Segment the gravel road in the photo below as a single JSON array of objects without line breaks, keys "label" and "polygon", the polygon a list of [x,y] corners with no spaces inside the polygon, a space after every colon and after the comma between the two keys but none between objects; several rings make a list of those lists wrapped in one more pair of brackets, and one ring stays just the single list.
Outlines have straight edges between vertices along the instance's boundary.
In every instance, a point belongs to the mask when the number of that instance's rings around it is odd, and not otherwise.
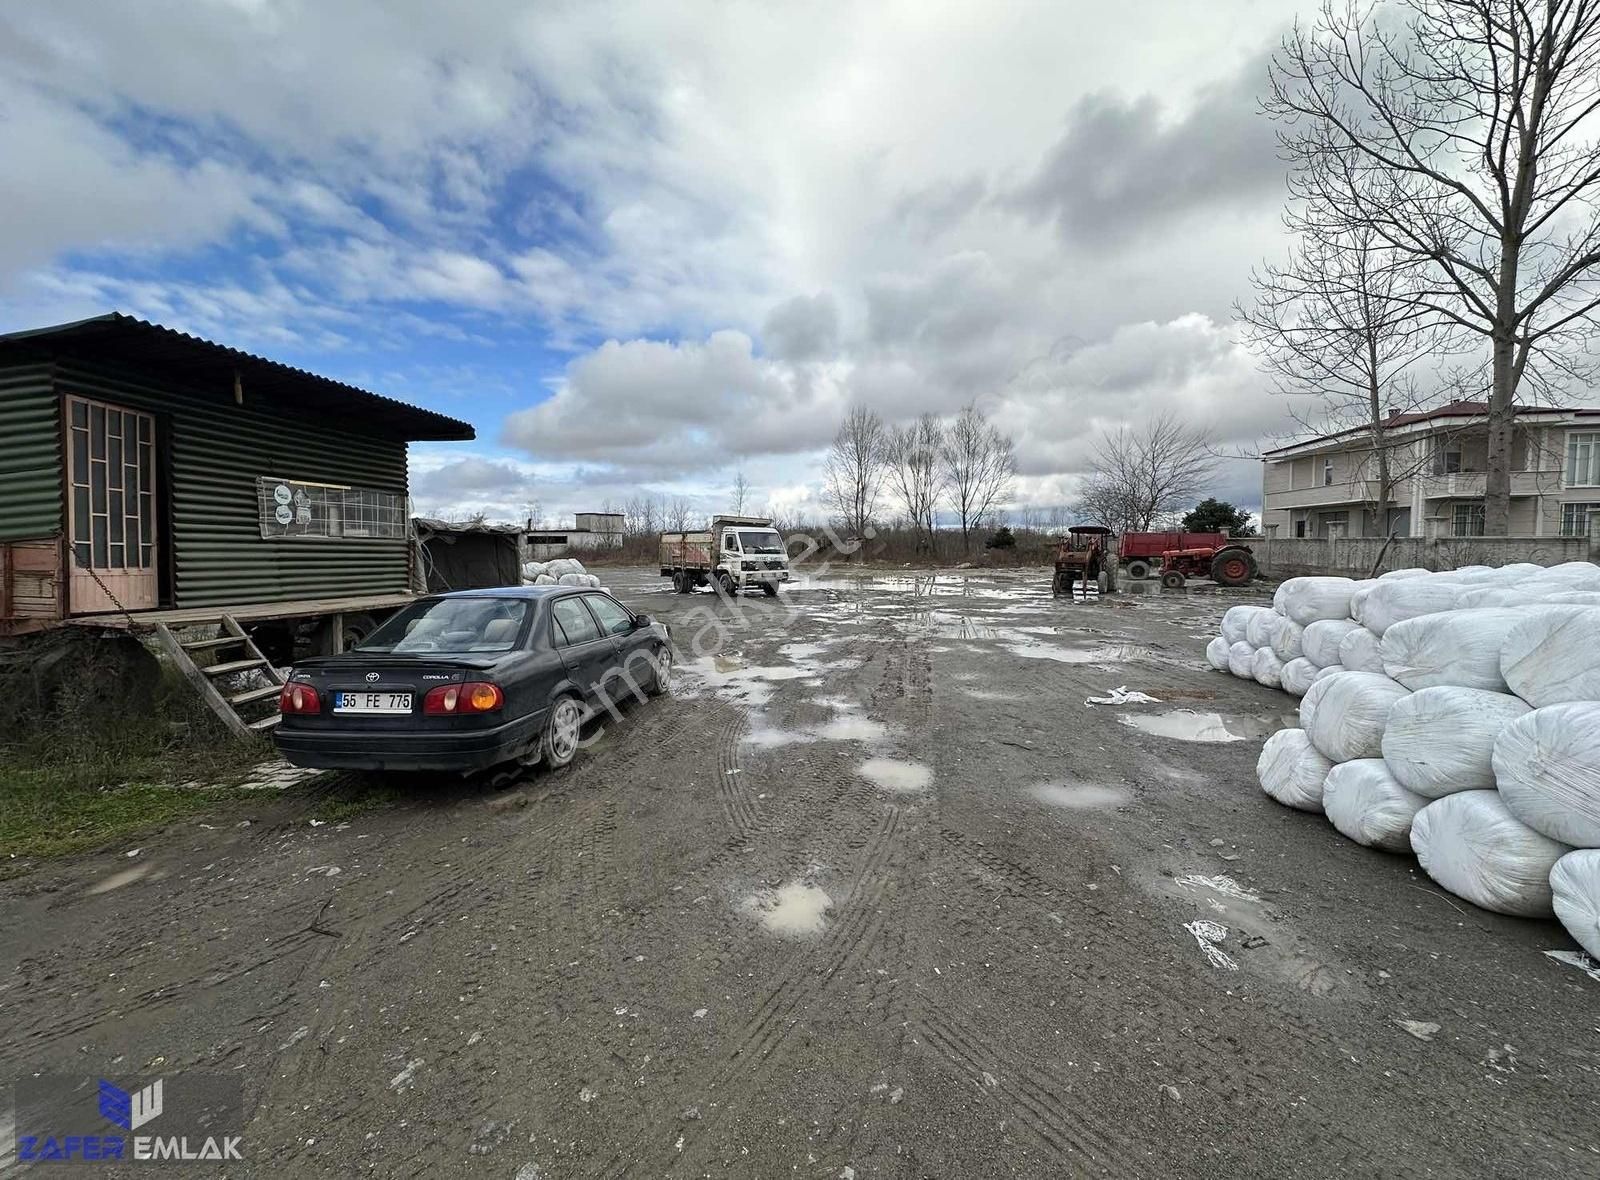
[{"label": "gravel road", "polygon": [[[609,722],[571,770],[528,775],[509,799],[480,783],[409,783],[403,806],[320,827],[266,796],[249,826],[181,824],[128,846],[55,864],[0,887],[0,1069],[134,1078],[202,1069],[240,1073],[250,1111],[240,1176],[817,1177],[1500,1175],[1600,1175],[1600,982],[1543,953],[1572,946],[1555,924],[1499,918],[1438,893],[1410,860],[1357,848],[1320,819],[1274,805],[1253,780],[1261,738],[1294,717],[1290,697],[1207,670],[1201,649],[1240,591],[1134,592],[1100,602],[1053,602],[1045,571],[930,575],[907,571],[806,581],[776,599],[673,595],[647,569],[606,572],[619,598],[670,623],[682,651],[676,693]],[[1155,704],[1086,706],[1119,685],[1160,698]]]}]

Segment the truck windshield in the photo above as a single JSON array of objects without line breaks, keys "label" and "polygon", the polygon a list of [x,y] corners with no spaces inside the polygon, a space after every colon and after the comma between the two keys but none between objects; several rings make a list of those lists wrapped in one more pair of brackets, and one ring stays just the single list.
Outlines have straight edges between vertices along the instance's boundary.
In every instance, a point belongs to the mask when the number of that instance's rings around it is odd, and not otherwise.
[{"label": "truck windshield", "polygon": [[740,530],[738,535],[743,552],[758,554],[781,554],[786,552],[780,534],[773,530]]}]

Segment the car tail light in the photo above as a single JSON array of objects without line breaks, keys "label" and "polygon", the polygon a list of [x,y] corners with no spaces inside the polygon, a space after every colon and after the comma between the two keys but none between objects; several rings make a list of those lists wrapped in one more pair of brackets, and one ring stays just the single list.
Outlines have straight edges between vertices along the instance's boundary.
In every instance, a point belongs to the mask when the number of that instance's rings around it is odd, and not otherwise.
[{"label": "car tail light", "polygon": [[284,685],[280,697],[279,704],[280,712],[284,714],[320,714],[321,704],[318,692],[309,685],[292,682]]},{"label": "car tail light", "polygon": [[423,712],[428,715],[449,715],[486,713],[500,709],[504,703],[504,694],[498,685],[486,682],[466,682],[433,688],[425,695]]}]

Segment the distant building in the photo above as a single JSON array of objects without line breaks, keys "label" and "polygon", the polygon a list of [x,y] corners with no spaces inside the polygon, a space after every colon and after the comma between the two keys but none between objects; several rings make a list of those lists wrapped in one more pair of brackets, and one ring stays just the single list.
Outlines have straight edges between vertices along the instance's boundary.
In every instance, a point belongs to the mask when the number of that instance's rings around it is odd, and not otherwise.
[{"label": "distant building", "polygon": [[570,551],[618,550],[622,548],[624,529],[624,516],[620,513],[594,512],[575,513],[573,529],[561,531],[529,531],[527,540],[529,559],[541,561],[561,556]]},{"label": "distant building", "polygon": [[[1268,451],[1263,456],[1263,532],[1275,537],[1472,536],[1483,534],[1488,411],[1484,402],[1456,401],[1429,411],[1392,415],[1384,425],[1391,448],[1392,493],[1387,504],[1379,505],[1378,467],[1366,429],[1351,429]],[[1514,430],[1509,531],[1512,536],[1588,535],[1590,514],[1600,515],[1600,409],[1518,407]]]}]

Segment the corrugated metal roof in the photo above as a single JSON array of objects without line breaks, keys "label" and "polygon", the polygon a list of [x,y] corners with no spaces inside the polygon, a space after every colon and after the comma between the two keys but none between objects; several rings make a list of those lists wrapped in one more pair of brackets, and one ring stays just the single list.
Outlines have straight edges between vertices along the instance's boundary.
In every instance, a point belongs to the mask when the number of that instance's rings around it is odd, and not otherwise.
[{"label": "corrugated metal roof", "polygon": [[285,403],[303,405],[323,415],[357,417],[365,433],[408,440],[470,441],[476,436],[470,424],[341,382],[124,314],[114,312],[80,321],[0,335],[0,356],[53,355],[145,370],[153,375],[166,375],[190,385],[231,390],[237,372],[246,397],[264,393]]}]

